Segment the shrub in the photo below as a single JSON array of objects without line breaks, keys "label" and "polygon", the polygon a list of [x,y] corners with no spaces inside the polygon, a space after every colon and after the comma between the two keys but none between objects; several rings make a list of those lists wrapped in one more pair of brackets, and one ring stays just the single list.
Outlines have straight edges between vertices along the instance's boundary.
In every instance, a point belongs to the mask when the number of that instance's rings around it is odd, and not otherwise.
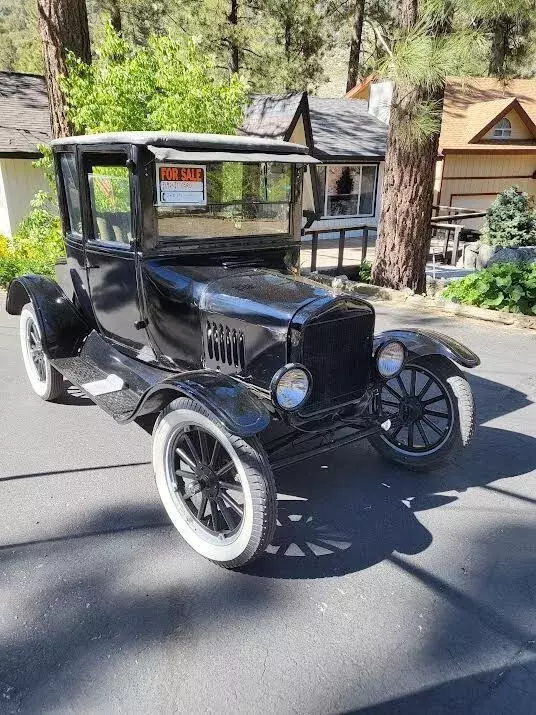
[{"label": "shrub", "polygon": [[57,259],[64,254],[64,248],[59,218],[52,210],[51,198],[44,192],[39,192],[32,201],[30,213],[19,225],[11,241],[4,237],[0,237],[0,286],[6,286],[14,278],[25,273],[37,273],[54,277],[54,267]]},{"label": "shrub", "polygon": [[499,195],[491,205],[487,212],[482,232],[482,240],[490,245],[515,248],[521,246],[536,245],[536,213],[533,199],[526,193],[522,191],[516,186],[512,186]]},{"label": "shrub", "polygon": [[442,296],[454,301],[496,310],[527,314],[536,314],[536,264],[522,263],[503,263],[493,265],[479,272],[454,281],[443,291]]}]

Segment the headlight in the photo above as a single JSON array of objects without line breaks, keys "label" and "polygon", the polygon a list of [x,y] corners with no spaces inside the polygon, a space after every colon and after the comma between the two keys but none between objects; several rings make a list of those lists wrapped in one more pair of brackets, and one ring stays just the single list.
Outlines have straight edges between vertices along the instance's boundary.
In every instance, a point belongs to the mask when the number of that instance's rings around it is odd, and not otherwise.
[{"label": "headlight", "polygon": [[405,361],[406,353],[404,345],[397,341],[391,341],[380,346],[376,353],[376,363],[379,374],[384,378],[388,379],[397,375],[402,369]]},{"label": "headlight", "polygon": [[305,401],[309,395],[312,385],[312,379],[309,372],[302,366],[295,364],[289,364],[280,369],[272,378],[271,387],[272,400],[281,408],[288,411],[292,411],[298,409]]}]

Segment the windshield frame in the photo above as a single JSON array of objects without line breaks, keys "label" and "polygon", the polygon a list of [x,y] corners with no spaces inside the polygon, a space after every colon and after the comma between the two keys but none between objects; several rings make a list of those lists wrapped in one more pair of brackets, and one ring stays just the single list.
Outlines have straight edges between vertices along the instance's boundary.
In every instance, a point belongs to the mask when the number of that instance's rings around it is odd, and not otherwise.
[{"label": "windshield frame", "polygon": [[[288,164],[291,169],[291,183],[290,202],[281,202],[289,206],[289,232],[260,234],[246,233],[242,236],[169,237],[160,240],[156,200],[156,164],[154,156],[145,149],[140,148],[139,156],[140,176],[140,188],[144,229],[143,250],[152,253],[189,252],[228,250],[235,250],[245,246],[258,245],[292,245],[300,241],[302,217],[302,184],[304,172],[304,165],[278,161],[278,154],[273,155],[273,163]],[[237,161],[247,160],[243,153],[237,153]]]}]

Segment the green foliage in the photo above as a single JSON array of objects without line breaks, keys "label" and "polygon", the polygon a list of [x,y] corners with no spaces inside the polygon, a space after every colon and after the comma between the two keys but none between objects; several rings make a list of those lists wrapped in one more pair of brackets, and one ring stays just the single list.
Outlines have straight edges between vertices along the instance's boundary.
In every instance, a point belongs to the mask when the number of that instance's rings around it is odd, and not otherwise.
[{"label": "green foliage", "polygon": [[96,50],[96,57],[90,66],[71,54],[68,59],[68,76],[62,79],[62,87],[67,99],[69,118],[78,133],[91,133],[113,131],[160,130],[232,134],[240,123],[247,98],[245,85],[236,75],[222,80],[218,77],[214,64],[201,54],[195,42],[189,38],[181,42],[168,36],[150,36],[146,47],[133,47],[107,24],[102,43]]},{"label": "green foliage", "polygon": [[53,206],[50,196],[44,192],[39,192],[32,201],[30,213],[19,225],[11,241],[4,237],[0,236],[0,286],[6,286],[14,277],[27,273],[36,273],[54,277],[54,267],[57,259],[64,254],[64,247],[59,218],[53,211]]},{"label": "green foliage", "polygon": [[364,283],[372,283],[372,263],[368,261],[363,261],[358,267],[358,275],[357,280]]},{"label": "green foliage", "polygon": [[536,209],[534,205],[534,200],[516,186],[512,186],[497,197],[488,209],[482,232],[482,240],[490,245],[515,248],[516,247],[532,245],[536,245]]},{"label": "green foliage", "polygon": [[493,265],[481,271],[454,281],[443,291],[442,296],[450,300],[490,309],[530,315],[536,314],[536,264],[520,263],[504,263]]},{"label": "green foliage", "polygon": [[16,3],[11,0],[0,0],[0,70],[6,70],[29,73],[42,73],[43,67],[41,47],[37,31],[37,2],[33,0],[21,0]]}]

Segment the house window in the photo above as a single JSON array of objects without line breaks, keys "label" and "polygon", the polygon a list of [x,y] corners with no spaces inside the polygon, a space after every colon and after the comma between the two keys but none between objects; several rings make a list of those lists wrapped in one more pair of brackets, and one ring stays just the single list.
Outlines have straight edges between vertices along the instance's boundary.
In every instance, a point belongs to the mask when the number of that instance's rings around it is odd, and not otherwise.
[{"label": "house window", "polygon": [[377,165],[371,164],[360,164],[346,165],[326,165],[324,172],[325,177],[324,186],[324,215],[329,217],[344,216],[352,217],[363,216],[373,216],[375,209],[375,193],[377,174]]},{"label": "house window", "polygon": [[502,118],[496,125],[493,132],[493,138],[500,139],[506,139],[511,137],[512,128],[511,127],[511,122],[506,118]]}]

